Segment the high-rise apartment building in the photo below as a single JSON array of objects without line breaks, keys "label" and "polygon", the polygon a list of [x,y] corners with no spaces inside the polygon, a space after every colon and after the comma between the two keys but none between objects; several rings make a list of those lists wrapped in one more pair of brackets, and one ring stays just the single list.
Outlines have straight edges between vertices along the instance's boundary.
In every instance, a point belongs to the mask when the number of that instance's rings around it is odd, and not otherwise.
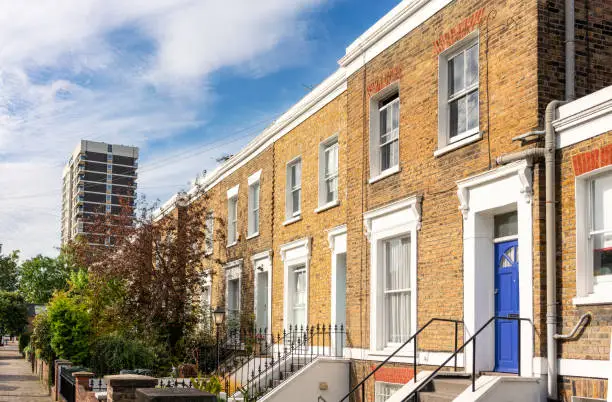
[{"label": "high-rise apartment building", "polygon": [[[134,206],[136,194],[137,164],[139,149],[135,147],[83,140],[81,140],[71,156],[63,172],[62,215],[61,235],[63,244],[79,235],[88,235],[89,229],[86,223],[95,220],[98,215],[120,215],[123,206]],[[100,240],[89,237],[89,242],[93,244],[101,244]]]}]

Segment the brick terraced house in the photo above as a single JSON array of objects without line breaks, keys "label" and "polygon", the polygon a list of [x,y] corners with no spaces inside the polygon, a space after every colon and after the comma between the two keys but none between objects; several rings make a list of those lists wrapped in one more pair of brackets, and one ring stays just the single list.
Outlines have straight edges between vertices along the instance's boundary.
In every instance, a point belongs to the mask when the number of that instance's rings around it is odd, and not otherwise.
[{"label": "brick terraced house", "polygon": [[[598,0],[582,2],[551,0],[403,0],[348,47],[338,69],[240,151],[201,180],[187,194],[193,204],[205,194],[211,209],[206,217],[211,263],[203,287],[203,300],[212,307],[223,306],[229,317],[273,333],[325,323],[328,336],[273,341],[270,356],[257,355],[244,364],[255,369],[244,385],[263,400],[385,401],[422,400],[458,401],[577,400],[610,398],[612,303],[612,1]],[[163,205],[159,216],[171,216],[176,196]]]}]

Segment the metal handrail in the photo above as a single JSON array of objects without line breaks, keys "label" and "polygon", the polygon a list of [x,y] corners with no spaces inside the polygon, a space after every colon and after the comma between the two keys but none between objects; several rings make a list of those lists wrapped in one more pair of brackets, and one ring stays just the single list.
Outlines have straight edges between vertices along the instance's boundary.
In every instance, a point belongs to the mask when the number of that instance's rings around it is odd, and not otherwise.
[{"label": "metal handrail", "polygon": [[[365,382],[371,377],[383,366],[391,360],[398,352],[412,341],[414,340],[413,346],[414,350],[413,363],[413,373],[416,380],[417,364],[416,360],[417,356],[417,336],[431,324],[434,322],[451,322],[455,324],[455,350],[457,349],[458,339],[458,325],[465,323],[461,320],[443,318],[432,318],[422,327],[418,330],[383,361],[372,371],[345,395],[340,401],[341,402],[345,401],[348,398],[361,387],[362,391],[362,401],[365,401],[364,397],[365,391]],[[457,368],[457,358],[455,354],[455,372]]]},{"label": "metal handrail", "polygon": [[[517,331],[518,333],[518,348],[517,352],[520,359],[521,349],[521,327],[520,322],[523,321],[531,322],[532,321],[526,318],[507,316],[508,317],[493,316],[474,333],[469,339],[464,342],[462,346],[458,347],[452,355],[448,358],[406,397],[401,402],[405,402],[413,398],[417,400],[418,393],[437,375],[440,370],[454,358],[456,359],[457,355],[471,342],[473,342],[472,357],[472,392],[475,392],[476,364],[476,337],[485,329],[486,329],[491,322],[499,320],[509,320],[518,321],[519,323]],[[518,371],[518,376],[521,376],[520,360],[519,358]],[[416,373],[415,375],[415,384],[416,382]]]}]

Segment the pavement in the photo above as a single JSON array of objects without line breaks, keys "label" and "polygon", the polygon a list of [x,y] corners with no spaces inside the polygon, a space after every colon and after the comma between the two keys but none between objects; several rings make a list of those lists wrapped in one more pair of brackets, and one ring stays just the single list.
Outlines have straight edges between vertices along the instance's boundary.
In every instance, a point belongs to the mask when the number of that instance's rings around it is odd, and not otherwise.
[{"label": "pavement", "polygon": [[51,402],[51,398],[47,390],[42,384],[37,376],[32,373],[31,368],[31,364],[21,357],[18,351],[17,342],[12,342],[7,345],[0,347],[0,402]]}]

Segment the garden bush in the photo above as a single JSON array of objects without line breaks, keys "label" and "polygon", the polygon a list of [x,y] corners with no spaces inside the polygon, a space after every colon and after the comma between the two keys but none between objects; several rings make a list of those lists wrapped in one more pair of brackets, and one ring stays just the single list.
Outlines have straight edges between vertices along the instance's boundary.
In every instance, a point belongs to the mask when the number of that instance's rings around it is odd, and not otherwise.
[{"label": "garden bush", "polygon": [[19,350],[19,351],[23,356],[24,354],[24,349],[30,344],[30,340],[31,336],[29,333],[24,333],[19,336],[18,346]]},{"label": "garden bush", "polygon": [[58,357],[72,361],[75,364],[82,364],[87,361],[89,354],[91,331],[90,317],[87,311],[87,307],[76,298],[69,297],[65,292],[60,292],[54,296],[48,307],[48,314],[51,332],[51,346],[54,352]]},{"label": "garden bush", "polygon": [[89,365],[96,375],[118,374],[120,370],[149,369],[154,369],[156,364],[156,355],[153,349],[144,344],[138,340],[130,339],[120,335],[106,335],[97,339],[92,345],[91,354]]},{"label": "garden bush", "polygon": [[38,357],[48,363],[54,360],[54,353],[51,344],[51,326],[47,312],[42,312],[35,317],[33,323],[33,330],[30,343],[33,352]]}]

